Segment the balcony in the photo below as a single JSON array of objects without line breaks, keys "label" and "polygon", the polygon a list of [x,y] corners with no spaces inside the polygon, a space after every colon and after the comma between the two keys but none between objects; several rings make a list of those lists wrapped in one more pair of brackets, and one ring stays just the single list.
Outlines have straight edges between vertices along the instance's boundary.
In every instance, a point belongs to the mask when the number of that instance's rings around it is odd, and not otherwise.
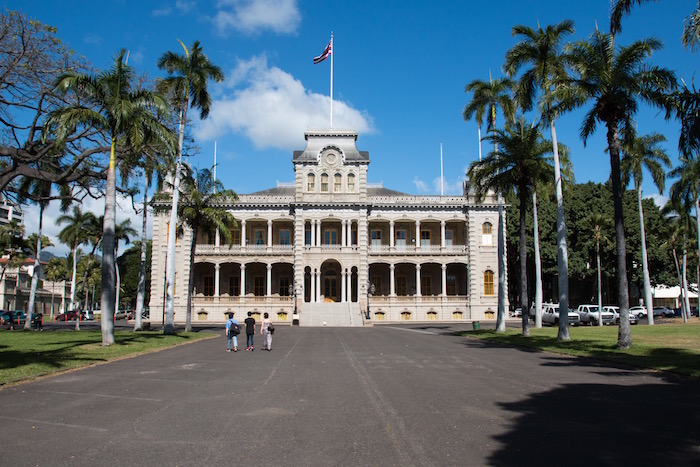
[{"label": "balcony", "polygon": [[466,245],[447,245],[443,247],[439,245],[421,245],[419,249],[414,245],[397,245],[392,248],[388,245],[382,244],[378,245],[374,244],[369,247],[370,254],[375,255],[460,255],[466,253]]},{"label": "balcony", "polygon": [[248,245],[244,246],[236,245],[223,245],[219,246],[208,244],[197,244],[195,252],[196,255],[224,255],[228,256],[233,255],[260,255],[269,254],[274,255],[287,254],[292,255],[294,246],[290,244],[276,244],[271,246],[263,245]]}]

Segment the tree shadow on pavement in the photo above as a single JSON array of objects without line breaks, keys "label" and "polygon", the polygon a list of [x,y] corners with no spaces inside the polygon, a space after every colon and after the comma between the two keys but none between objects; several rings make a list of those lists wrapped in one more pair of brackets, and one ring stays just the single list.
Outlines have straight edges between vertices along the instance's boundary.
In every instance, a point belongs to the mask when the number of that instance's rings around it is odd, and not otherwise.
[{"label": "tree shadow on pavement", "polygon": [[697,398],[700,382],[692,380],[677,380],[673,383],[631,385],[609,384],[569,384],[544,392],[533,394],[520,401],[498,404],[501,408],[516,415],[508,431],[495,437],[501,447],[489,457],[489,465],[596,465],[700,465],[700,403]]}]

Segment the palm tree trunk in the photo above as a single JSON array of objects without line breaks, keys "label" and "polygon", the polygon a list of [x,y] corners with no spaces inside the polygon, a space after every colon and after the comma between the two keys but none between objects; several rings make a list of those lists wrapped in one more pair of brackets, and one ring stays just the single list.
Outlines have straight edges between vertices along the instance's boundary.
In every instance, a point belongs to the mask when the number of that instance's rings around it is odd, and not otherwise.
[{"label": "palm tree trunk", "polygon": [[[497,193],[498,217],[497,248],[498,264],[498,294],[497,313],[496,332],[501,333],[505,332],[505,316],[506,286],[506,262],[505,239],[504,233],[505,229],[505,214],[501,189]],[[494,150],[498,158],[498,144],[494,141]],[[491,108],[495,115],[495,108]],[[495,117],[494,118],[494,126],[495,124]]]},{"label": "palm tree trunk", "polygon": [[696,224],[696,230],[698,238],[697,247],[697,258],[698,262],[697,267],[697,275],[696,290],[698,297],[698,308],[699,312],[698,315],[700,319],[700,180],[699,183],[698,189],[696,192],[695,202]]},{"label": "palm tree trunk", "polygon": [[142,314],[144,309],[145,293],[146,271],[147,245],[147,201],[148,177],[145,176],[144,197],[144,203],[142,217],[141,255],[140,260],[140,268],[138,280],[136,310],[135,308],[136,318],[134,327],[134,331],[139,331],[143,329],[142,320]]},{"label": "palm tree trunk", "polygon": [[174,334],[174,289],[175,267],[175,245],[177,222],[178,217],[177,212],[179,197],[180,174],[182,161],[182,151],[184,139],[188,98],[184,98],[184,104],[180,112],[178,150],[178,158],[174,176],[171,213],[168,234],[168,244],[166,264],[166,288],[165,311],[166,316],[163,330],[164,334]]},{"label": "palm tree trunk", "polygon": [[518,188],[520,201],[520,240],[519,251],[520,261],[521,289],[520,293],[522,313],[521,312],[522,332],[523,337],[530,337],[529,324],[529,318],[527,310],[529,310],[527,274],[527,231],[526,227],[527,209],[527,191],[522,185]]},{"label": "palm tree trunk", "polygon": [[114,259],[115,243],[116,199],[116,173],[115,140],[113,136],[111,147],[110,160],[105,191],[105,208],[103,226],[103,236],[102,240],[103,250],[101,278],[101,318],[102,346],[114,344],[114,320],[115,288],[115,263]]},{"label": "palm tree trunk", "polygon": [[627,273],[623,207],[622,196],[623,192],[620,174],[620,143],[618,137],[617,126],[611,122],[608,126],[608,132],[607,136],[611,166],[611,173],[615,224],[617,259],[616,264],[618,301],[620,316],[618,335],[617,348],[626,349],[630,347],[632,342],[629,318],[629,298]]},{"label": "palm tree trunk", "polygon": [[686,242],[684,237],[683,252],[683,280],[682,284],[683,290],[683,301],[684,307],[683,313],[684,323],[687,323],[690,316],[690,309],[688,289],[687,272],[687,257]]},{"label": "palm tree trunk", "polygon": [[44,210],[43,205],[40,205],[40,213],[38,233],[37,239],[36,254],[33,273],[32,277],[29,301],[27,315],[25,322],[24,329],[28,330],[31,329],[31,322],[34,309],[35,309],[36,295],[41,268],[40,258],[41,252],[41,239],[43,223],[43,214]]},{"label": "palm tree trunk", "polygon": [[597,262],[598,300],[598,325],[601,326],[603,325],[602,318],[602,277],[601,270],[600,247],[600,233],[598,233],[596,240],[596,258]]},{"label": "palm tree trunk", "polygon": [[185,331],[189,333],[192,329],[191,320],[191,311],[192,295],[194,287],[194,262],[196,246],[196,241],[198,232],[198,228],[192,228],[192,240],[190,248],[190,254],[188,286],[187,304],[186,313],[186,320]]},{"label": "palm tree trunk", "polygon": [[74,308],[75,297],[76,291],[77,267],[77,245],[74,245],[72,252],[73,256],[72,272],[71,281],[70,296],[70,300],[69,304],[68,311],[72,311]]},{"label": "palm tree trunk", "polygon": [[653,300],[650,282],[650,275],[648,265],[648,259],[645,235],[645,227],[642,200],[642,191],[641,186],[637,186],[638,202],[638,207],[640,222],[641,243],[642,259],[643,272],[644,290],[644,296],[645,306],[647,310],[648,322],[649,326],[654,324],[653,315]]},{"label": "palm tree trunk", "polygon": [[[539,241],[537,202],[537,196],[535,191],[533,191],[533,228],[535,264],[535,328],[542,328],[542,282],[541,261]],[[527,312],[529,316],[529,308]],[[522,313],[525,313],[524,308]]]},{"label": "palm tree trunk", "polygon": [[119,311],[120,289],[120,273],[117,261],[118,257],[115,251],[115,277],[116,281],[115,294],[115,311]]},{"label": "palm tree trunk", "polygon": [[569,297],[568,296],[568,253],[566,237],[566,229],[563,200],[562,183],[558,149],[558,145],[554,119],[550,119],[550,126],[553,148],[555,179],[555,188],[557,203],[557,253],[559,305],[560,315],[557,340],[570,340],[568,320]]}]

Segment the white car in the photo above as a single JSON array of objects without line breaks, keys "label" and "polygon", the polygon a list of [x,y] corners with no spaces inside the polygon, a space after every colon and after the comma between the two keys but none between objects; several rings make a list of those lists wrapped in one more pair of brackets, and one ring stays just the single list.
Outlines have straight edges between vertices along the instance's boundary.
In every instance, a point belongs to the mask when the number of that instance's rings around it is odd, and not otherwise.
[{"label": "white car", "polygon": [[[614,313],[615,317],[615,323],[619,323],[620,314],[619,311],[619,307],[615,306],[604,306],[602,310]],[[631,309],[629,311],[629,321],[631,325],[638,324],[639,319],[637,315],[633,313]]]},{"label": "white car", "polygon": [[630,313],[634,314],[637,318],[643,318],[647,316],[647,311],[646,307],[642,306],[634,306],[629,309]]},{"label": "white car", "polygon": [[[558,324],[560,315],[559,312],[559,304],[553,304],[543,304],[542,322],[552,324]],[[580,322],[580,318],[578,314],[570,310],[569,311],[568,316],[568,320],[569,324],[573,326],[577,326]]]},{"label": "white car", "polygon": [[575,312],[578,313],[581,322],[593,325],[597,325],[600,319],[603,324],[615,324],[615,315],[613,312],[604,310],[600,313],[597,305],[580,305]]}]

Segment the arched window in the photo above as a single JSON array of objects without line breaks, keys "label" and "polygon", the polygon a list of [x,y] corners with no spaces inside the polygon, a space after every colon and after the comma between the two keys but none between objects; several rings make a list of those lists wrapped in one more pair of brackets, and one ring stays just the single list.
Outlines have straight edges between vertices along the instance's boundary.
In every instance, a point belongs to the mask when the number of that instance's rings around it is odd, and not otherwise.
[{"label": "arched window", "polygon": [[485,222],[482,226],[482,244],[485,245],[491,245],[493,244],[492,237],[492,224],[489,222]]},{"label": "arched window", "polygon": [[429,311],[427,314],[427,320],[437,320],[438,315],[437,312],[433,311]]},{"label": "arched window", "polygon": [[355,191],[355,175],[353,174],[348,174],[347,185],[347,189],[349,193],[354,193]]},{"label": "arched window", "polygon": [[314,192],[315,190],[315,174],[311,173],[307,175],[307,191],[310,192]]},{"label": "arched window", "polygon": [[484,273],[484,295],[490,296],[494,295],[494,272],[490,270],[486,270]]},{"label": "arched window", "polygon": [[338,173],[337,172],[334,176],[334,192],[336,193],[340,193],[342,189],[342,175]]},{"label": "arched window", "polygon": [[329,187],[328,184],[329,182],[328,177],[329,179],[328,174],[324,173],[322,174],[321,175],[321,183],[320,181],[321,188],[321,192],[328,192]]}]

